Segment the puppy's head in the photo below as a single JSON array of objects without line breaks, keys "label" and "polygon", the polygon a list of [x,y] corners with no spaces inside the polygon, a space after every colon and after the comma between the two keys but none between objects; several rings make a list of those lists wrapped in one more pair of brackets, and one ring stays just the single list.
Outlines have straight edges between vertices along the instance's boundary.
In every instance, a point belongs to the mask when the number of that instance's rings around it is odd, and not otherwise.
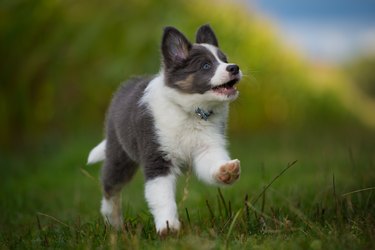
[{"label": "puppy's head", "polygon": [[228,62],[226,57],[222,51],[220,51],[217,39],[213,31],[209,25],[203,25],[198,30],[196,36],[196,43],[191,44],[183,34],[173,27],[166,27],[164,31],[162,42],[163,68],[165,77],[166,85],[183,93],[190,94],[198,94],[205,95],[209,100],[228,101],[233,100],[238,96],[238,92],[234,85],[241,79],[242,74],[237,65]]}]

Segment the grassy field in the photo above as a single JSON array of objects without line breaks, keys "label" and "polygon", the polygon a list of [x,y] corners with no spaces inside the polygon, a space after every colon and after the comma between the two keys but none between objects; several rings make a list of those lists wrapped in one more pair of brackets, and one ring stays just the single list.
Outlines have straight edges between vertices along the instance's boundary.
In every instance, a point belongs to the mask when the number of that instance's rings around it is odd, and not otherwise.
[{"label": "grassy field", "polygon": [[47,143],[42,147],[18,157],[6,155],[1,157],[0,248],[5,249],[30,249],[47,248],[70,249],[108,249],[147,249],[151,248],[178,249],[375,249],[375,190],[364,190],[375,186],[375,133],[356,132],[337,134],[315,131],[310,134],[286,133],[260,134],[244,138],[232,136],[230,149],[234,158],[240,158],[242,166],[242,176],[236,184],[228,188],[209,187],[197,181],[196,177],[189,172],[179,179],[177,198],[180,216],[183,226],[180,234],[162,240],[156,235],[152,219],[143,197],[143,177],[140,171],[123,193],[124,231],[116,232],[105,226],[99,213],[99,206],[101,194],[98,180],[100,165],[85,166],[87,153],[100,137],[83,133],[73,138],[66,138],[62,144]]},{"label": "grassy field", "polygon": [[[0,249],[117,249],[227,249],[375,249],[375,132],[364,129],[365,124],[374,128],[374,100],[356,88],[361,82],[372,84],[371,76],[372,66],[360,65],[353,74],[347,69],[341,70],[332,65],[316,65],[300,57],[295,49],[285,45],[278,35],[277,26],[240,1],[205,1],[191,0],[133,1],[113,0],[108,2],[84,0],[78,1],[9,1],[0,1],[0,83]],[[183,227],[179,234],[161,240],[157,235],[143,195],[143,177],[140,171],[123,193],[124,230],[118,233],[105,226],[99,212],[101,193],[99,178],[100,165],[86,166],[87,152],[101,140],[101,126],[110,97],[120,82],[132,75],[157,73],[160,61],[159,49],[163,26],[176,26],[192,40],[198,27],[209,22],[220,41],[220,46],[229,58],[240,65],[245,77],[239,87],[242,96],[231,106],[230,147],[233,158],[241,159],[242,175],[238,182],[227,188],[210,187],[199,182],[194,175],[188,172],[180,178],[177,193],[178,208]]]}]

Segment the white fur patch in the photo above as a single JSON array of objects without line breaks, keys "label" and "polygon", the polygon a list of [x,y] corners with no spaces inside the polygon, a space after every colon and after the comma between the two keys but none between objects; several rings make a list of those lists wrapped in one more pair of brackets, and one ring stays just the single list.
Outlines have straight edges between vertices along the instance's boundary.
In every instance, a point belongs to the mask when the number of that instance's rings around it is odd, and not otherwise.
[{"label": "white fur patch", "polygon": [[214,46],[210,44],[202,43],[199,45],[203,46],[209,50],[213,55],[218,62],[225,63],[223,62],[219,59],[219,58],[217,54],[217,47]]},{"label": "white fur patch", "polygon": [[[160,234],[167,226],[166,221],[168,221],[170,229],[177,229],[180,227],[175,200],[175,187],[176,175],[179,174],[181,167],[193,165],[196,173],[199,178],[204,181],[211,184],[218,184],[215,175],[223,164],[230,160],[229,156],[226,149],[226,142],[223,130],[227,119],[229,104],[228,98],[218,96],[210,91],[203,94],[185,94],[178,91],[165,85],[163,73],[161,73],[151,81],[145,91],[140,103],[146,105],[152,114],[161,152],[167,153],[165,157],[173,164],[171,175],[159,177],[147,182],[145,188],[145,195],[155,220],[156,229]],[[207,121],[201,119],[196,115],[195,110],[199,107],[205,110],[214,111]]]},{"label": "white fur patch", "polygon": [[222,84],[231,80],[229,72],[226,69],[229,64],[224,62],[220,60],[217,54],[217,49],[215,46],[208,44],[200,44],[203,46],[211,52],[211,53],[219,63],[214,75],[211,80],[211,84],[214,86],[217,86]]},{"label": "white fur patch", "polygon": [[93,164],[104,160],[105,158],[105,154],[106,140],[103,140],[103,141],[90,151],[88,158],[87,164]]},{"label": "white fur patch", "polygon": [[[199,44],[201,45],[208,49],[219,63],[214,75],[211,80],[211,84],[214,86],[218,86],[231,80],[231,76],[229,72],[227,70],[227,66],[231,65],[230,63],[226,63],[220,60],[218,56],[217,49],[215,46],[208,44]],[[240,78],[242,77],[242,73],[240,70]]]},{"label": "white fur patch", "polygon": [[180,222],[178,218],[177,207],[175,200],[175,188],[176,176],[173,174],[169,174],[171,175],[157,177],[153,179],[146,182],[145,189],[145,196],[152,214],[154,218],[157,232],[159,233],[167,229],[167,220],[169,229],[174,230],[179,230],[180,226]]},{"label": "white fur patch", "polygon": [[[162,74],[152,80],[146,89],[141,102],[147,105],[152,113],[154,118],[156,131],[162,152],[166,152],[166,156],[173,164],[175,173],[179,173],[179,168],[188,165],[193,166],[199,178],[211,184],[216,183],[213,176],[220,166],[230,159],[226,149],[226,144],[225,137],[223,133],[223,127],[226,122],[228,113],[228,101],[220,100],[217,96],[207,92],[204,94],[183,94],[174,89],[165,86]],[[211,115],[207,121],[201,119],[194,113],[197,107],[213,111],[213,115]]]}]

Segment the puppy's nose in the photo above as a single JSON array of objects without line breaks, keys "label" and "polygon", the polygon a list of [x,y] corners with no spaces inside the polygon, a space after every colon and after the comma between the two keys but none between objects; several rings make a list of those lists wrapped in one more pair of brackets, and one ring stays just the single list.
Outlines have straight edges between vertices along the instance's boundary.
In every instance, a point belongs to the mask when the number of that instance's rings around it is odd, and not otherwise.
[{"label": "puppy's nose", "polygon": [[226,68],[226,70],[232,74],[233,75],[237,75],[239,72],[239,66],[238,66],[234,64],[230,64],[232,65],[228,65]]}]

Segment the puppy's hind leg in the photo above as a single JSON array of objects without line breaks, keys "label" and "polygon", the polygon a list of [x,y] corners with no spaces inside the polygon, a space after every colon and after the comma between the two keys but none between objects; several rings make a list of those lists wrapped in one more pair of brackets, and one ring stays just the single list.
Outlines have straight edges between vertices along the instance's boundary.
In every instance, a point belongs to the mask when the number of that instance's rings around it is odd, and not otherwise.
[{"label": "puppy's hind leg", "polygon": [[122,223],[123,223],[121,207],[121,191],[124,185],[131,180],[135,173],[137,169],[137,165],[132,161],[122,149],[120,145],[115,142],[107,141],[106,155],[106,159],[104,165],[102,169],[102,173],[103,197],[101,205],[101,212],[103,216],[105,221],[117,229],[121,229]]},{"label": "puppy's hind leg", "polygon": [[119,192],[109,197],[105,195],[104,196],[101,203],[101,210],[100,210],[104,218],[105,222],[117,229],[121,229],[121,227],[123,223],[123,221],[121,213],[121,193]]}]

